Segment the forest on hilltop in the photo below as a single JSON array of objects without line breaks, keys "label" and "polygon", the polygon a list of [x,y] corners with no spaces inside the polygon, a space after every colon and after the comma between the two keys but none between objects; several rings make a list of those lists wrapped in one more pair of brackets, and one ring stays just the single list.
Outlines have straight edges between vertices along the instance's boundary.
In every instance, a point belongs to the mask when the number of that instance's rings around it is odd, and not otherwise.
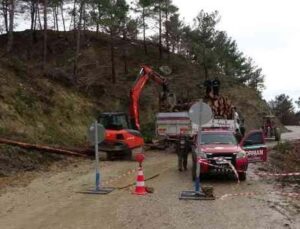
[{"label": "forest on hilltop", "polygon": [[[151,65],[157,71],[163,66],[168,66],[173,73],[165,76],[169,82],[171,91],[179,98],[188,100],[201,98],[204,94],[203,81],[217,77],[221,80],[221,94],[233,101],[244,118],[247,129],[260,127],[262,114],[269,113],[269,106],[262,98],[261,93],[264,87],[264,77],[261,69],[247,55],[240,51],[235,40],[224,31],[217,29],[221,17],[218,12],[206,12],[200,9],[192,26],[183,21],[178,8],[169,0],[136,0],[131,2],[123,0],[43,0],[0,0],[0,94],[0,136],[32,142],[65,145],[86,145],[86,127],[102,112],[118,111],[127,112],[129,103],[129,92],[143,63]],[[161,89],[150,82],[143,91],[140,101],[140,116],[143,135],[153,134],[155,114],[158,109],[158,98]],[[24,32],[19,30],[25,28]]]},{"label": "forest on hilltop", "polygon": [[[125,74],[129,73],[127,62],[131,58],[128,48],[131,42],[138,40],[142,42],[145,56],[147,55],[149,43],[157,45],[159,61],[164,59],[171,61],[171,54],[178,54],[191,63],[198,65],[205,77],[210,78],[217,76],[224,76],[232,78],[237,82],[259,91],[263,89],[264,76],[261,69],[255,65],[254,61],[239,50],[236,42],[224,31],[217,30],[216,26],[221,18],[217,11],[209,13],[199,9],[199,13],[194,20],[194,25],[189,25],[182,21],[177,7],[169,0],[138,0],[132,1],[118,0],[0,0],[0,31],[5,37],[6,46],[1,51],[3,57],[9,57],[12,53],[17,54],[14,50],[15,46],[14,37],[14,29],[18,27],[17,20],[23,29],[27,25],[30,32],[30,47],[34,47],[38,39],[42,39],[43,44],[40,50],[40,59],[45,73],[51,66],[49,62],[49,31],[72,31],[75,39],[70,43],[74,57],[72,61],[72,72],[68,73],[72,79],[72,83],[76,85],[79,80],[80,70],[79,61],[82,47],[86,42],[86,35],[89,31],[93,31],[97,34],[107,34],[110,47],[110,79],[113,84],[117,82],[117,77],[115,55],[117,43],[122,39],[122,56]],[[28,61],[33,57],[29,50],[27,54]],[[42,32],[43,36],[37,36],[37,32]]]}]

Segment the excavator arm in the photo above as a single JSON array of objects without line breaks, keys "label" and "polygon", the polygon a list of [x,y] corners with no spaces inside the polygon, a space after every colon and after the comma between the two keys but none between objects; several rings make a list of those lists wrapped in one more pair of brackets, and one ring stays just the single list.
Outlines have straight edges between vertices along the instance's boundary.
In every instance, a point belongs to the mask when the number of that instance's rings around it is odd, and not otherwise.
[{"label": "excavator arm", "polygon": [[131,122],[133,126],[133,129],[140,130],[139,111],[139,101],[140,95],[145,85],[150,79],[162,86],[163,91],[162,95],[160,99],[162,102],[167,100],[169,95],[169,90],[167,80],[159,74],[151,69],[151,68],[145,65],[143,65],[139,76],[131,89],[130,94],[130,102],[131,100],[130,109],[130,116]]}]

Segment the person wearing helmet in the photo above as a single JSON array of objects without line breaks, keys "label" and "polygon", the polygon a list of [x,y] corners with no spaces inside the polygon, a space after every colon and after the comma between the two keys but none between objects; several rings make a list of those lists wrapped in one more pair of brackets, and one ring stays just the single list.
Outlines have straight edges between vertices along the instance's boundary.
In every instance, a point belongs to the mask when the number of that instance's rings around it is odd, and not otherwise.
[{"label": "person wearing helmet", "polygon": [[220,81],[217,76],[212,82],[213,94],[215,96],[219,96],[220,82]]}]

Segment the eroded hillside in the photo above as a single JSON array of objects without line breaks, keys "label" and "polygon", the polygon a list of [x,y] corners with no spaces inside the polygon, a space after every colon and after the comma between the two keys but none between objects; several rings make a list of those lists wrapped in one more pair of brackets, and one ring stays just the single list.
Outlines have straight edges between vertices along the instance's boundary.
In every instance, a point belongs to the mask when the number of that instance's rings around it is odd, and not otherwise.
[{"label": "eroded hillside", "polygon": [[[85,143],[87,127],[100,111],[127,111],[129,102],[129,91],[139,71],[139,67],[143,62],[157,69],[162,65],[171,66],[172,74],[168,76],[172,90],[181,98],[195,99],[203,96],[204,90],[201,86],[204,80],[203,70],[196,65],[189,62],[182,56],[171,54],[168,59],[166,54],[163,60],[159,60],[157,47],[149,43],[149,55],[144,55],[142,47],[139,41],[130,42],[118,41],[116,45],[116,64],[117,80],[116,84],[111,84],[111,69],[109,43],[105,35],[98,36],[93,32],[85,33],[79,59],[78,82],[75,86],[72,82],[74,55],[74,35],[71,31],[66,33],[49,31],[48,60],[47,70],[43,74],[42,67],[42,35],[37,32],[33,43],[29,31],[15,33],[15,43],[13,55],[1,57],[0,66],[0,78],[1,82],[0,99],[0,130],[1,136],[17,139],[24,139],[31,142],[64,145],[81,145]],[[257,91],[239,83],[233,77],[222,77],[221,93],[230,98],[245,118],[248,129],[260,126],[260,114],[267,109],[264,101],[262,101]],[[153,124],[160,88],[153,83],[149,83],[143,92],[141,99],[141,121],[143,126],[148,129]],[[124,72],[124,59],[123,50],[126,44],[128,73]],[[5,44],[5,36],[0,37],[1,44]],[[2,45],[1,50],[6,47]]]}]

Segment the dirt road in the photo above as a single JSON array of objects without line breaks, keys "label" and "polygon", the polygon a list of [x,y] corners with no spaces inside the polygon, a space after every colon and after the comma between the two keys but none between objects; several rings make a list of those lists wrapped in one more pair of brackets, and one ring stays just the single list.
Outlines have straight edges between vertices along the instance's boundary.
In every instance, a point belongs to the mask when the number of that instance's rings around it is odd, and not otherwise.
[{"label": "dirt road", "polygon": [[[11,188],[4,194],[0,196],[0,228],[6,229],[67,228],[178,228],[271,228],[300,228],[299,201],[271,193],[279,190],[274,180],[266,180],[255,175],[255,171],[260,170],[263,165],[250,165],[247,181],[237,184],[234,179],[222,178],[205,180],[202,185],[212,185],[217,199],[213,201],[187,201],[179,200],[178,196],[181,191],[193,189],[190,171],[181,173],[176,170],[176,155],[165,152],[147,152],[144,166],[146,178],[158,174],[158,177],[146,182],[148,186],[154,187],[155,192],[146,196],[133,196],[129,188],[117,190],[108,195],[102,196],[81,194],[77,191],[85,190],[93,185],[93,162],[88,160],[80,161],[67,167],[66,171],[58,173],[49,172],[41,174],[26,187],[20,188]],[[136,162],[126,162],[114,161],[112,162],[101,162],[101,173],[104,181],[112,180],[109,185],[116,187],[123,187],[135,181],[135,174],[128,174],[129,170],[136,167]],[[248,193],[255,192],[260,194],[252,197],[242,196],[219,198],[226,194]]]},{"label": "dirt road", "polygon": [[282,135],[282,139],[285,140],[295,140],[300,139],[300,130],[299,126],[286,126],[286,127],[290,132],[285,133]]}]

